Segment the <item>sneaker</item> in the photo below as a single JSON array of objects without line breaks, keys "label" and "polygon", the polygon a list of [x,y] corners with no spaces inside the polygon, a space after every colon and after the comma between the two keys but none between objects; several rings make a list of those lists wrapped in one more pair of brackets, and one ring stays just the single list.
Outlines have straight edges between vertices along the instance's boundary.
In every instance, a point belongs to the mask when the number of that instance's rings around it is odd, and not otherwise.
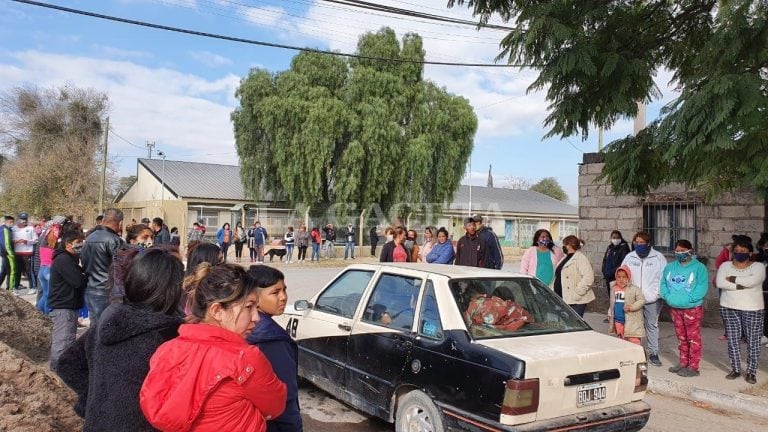
[{"label": "sneaker", "polygon": [[683,368],[681,368],[677,373],[678,376],[685,377],[692,377],[699,376],[700,372],[691,368],[687,367]]},{"label": "sneaker", "polygon": [[762,336],[761,339],[761,343],[764,344],[768,344],[768,337],[766,336]]},{"label": "sneaker", "polygon": [[746,382],[750,384],[756,384],[756,375],[752,373],[748,373],[745,377]]},{"label": "sneaker", "polygon": [[671,367],[667,370],[672,373],[677,373],[686,368],[687,367],[679,364]]},{"label": "sneaker", "polygon": [[733,380],[741,376],[741,372],[732,370],[729,374],[727,374],[725,378],[729,380]]},{"label": "sneaker", "polygon": [[605,319],[604,317],[603,323],[607,323],[606,324],[610,322],[610,320],[607,316]]},{"label": "sneaker", "polygon": [[662,362],[660,360],[658,355],[656,354],[651,354],[649,357],[649,363],[655,366],[660,367],[662,366]]},{"label": "sneaker", "polygon": [[11,291],[15,297],[16,295],[17,297],[21,295],[18,290],[13,290]]},{"label": "sneaker", "polygon": [[37,294],[37,290],[33,288],[27,290],[27,295],[32,295]]}]

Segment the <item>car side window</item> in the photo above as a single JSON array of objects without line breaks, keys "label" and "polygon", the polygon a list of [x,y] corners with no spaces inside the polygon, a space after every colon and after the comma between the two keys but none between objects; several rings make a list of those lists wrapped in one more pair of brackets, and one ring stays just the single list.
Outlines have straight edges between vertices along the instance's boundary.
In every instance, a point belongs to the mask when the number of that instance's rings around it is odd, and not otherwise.
[{"label": "car side window", "polygon": [[425,291],[422,302],[419,317],[420,318],[418,331],[419,335],[433,339],[442,339],[443,335],[443,331],[441,323],[439,310],[435,293],[433,281],[428,280],[426,284]]},{"label": "car side window", "polygon": [[363,321],[375,324],[403,330],[411,330],[415,314],[415,308],[422,283],[422,279],[398,275],[382,274],[376,284],[363,315]]},{"label": "car side window", "polygon": [[351,270],[346,272],[335,280],[330,286],[328,286],[318,298],[314,307],[315,310],[321,311],[348,318],[352,318],[362,297],[362,295],[369,283],[374,273],[373,271]]}]

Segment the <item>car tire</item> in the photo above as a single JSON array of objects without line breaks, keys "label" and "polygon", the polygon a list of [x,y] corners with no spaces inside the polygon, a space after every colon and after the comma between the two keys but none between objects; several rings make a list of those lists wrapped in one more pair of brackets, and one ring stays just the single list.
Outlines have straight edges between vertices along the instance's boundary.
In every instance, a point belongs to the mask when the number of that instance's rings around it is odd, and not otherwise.
[{"label": "car tire", "polygon": [[413,390],[399,398],[395,419],[395,432],[444,432],[442,417],[438,409],[429,396],[422,392],[417,390]]}]

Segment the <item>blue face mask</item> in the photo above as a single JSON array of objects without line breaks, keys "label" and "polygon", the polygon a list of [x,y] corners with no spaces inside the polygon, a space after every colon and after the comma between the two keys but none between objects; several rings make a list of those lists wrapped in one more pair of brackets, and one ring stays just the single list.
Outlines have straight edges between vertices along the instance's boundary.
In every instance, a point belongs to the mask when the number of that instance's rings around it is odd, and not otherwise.
[{"label": "blue face mask", "polygon": [[682,263],[686,262],[690,259],[692,255],[691,251],[687,251],[685,252],[675,252],[675,257],[677,261]]},{"label": "blue face mask", "polygon": [[734,260],[738,262],[744,262],[748,260],[749,260],[750,254],[751,253],[734,253],[733,256]]},{"label": "blue face mask", "polygon": [[634,243],[634,248],[636,252],[639,256],[644,257],[648,255],[650,251],[650,245],[648,244],[640,244]]}]

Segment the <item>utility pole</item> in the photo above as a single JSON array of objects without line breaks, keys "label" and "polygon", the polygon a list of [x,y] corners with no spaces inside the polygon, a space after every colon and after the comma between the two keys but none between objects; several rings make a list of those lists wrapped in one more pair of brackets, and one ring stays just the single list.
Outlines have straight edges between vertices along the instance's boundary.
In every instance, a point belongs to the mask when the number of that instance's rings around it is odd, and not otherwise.
[{"label": "utility pole", "polygon": [[103,155],[102,159],[101,176],[101,182],[99,194],[99,214],[103,214],[104,208],[104,202],[106,182],[106,169],[107,165],[108,143],[109,121],[109,117],[106,117],[105,122],[102,138],[103,141],[102,146]]},{"label": "utility pole", "polygon": [[155,146],[155,142],[154,141],[152,142],[146,141],[146,146],[148,150],[148,159],[152,159],[152,150]]}]

